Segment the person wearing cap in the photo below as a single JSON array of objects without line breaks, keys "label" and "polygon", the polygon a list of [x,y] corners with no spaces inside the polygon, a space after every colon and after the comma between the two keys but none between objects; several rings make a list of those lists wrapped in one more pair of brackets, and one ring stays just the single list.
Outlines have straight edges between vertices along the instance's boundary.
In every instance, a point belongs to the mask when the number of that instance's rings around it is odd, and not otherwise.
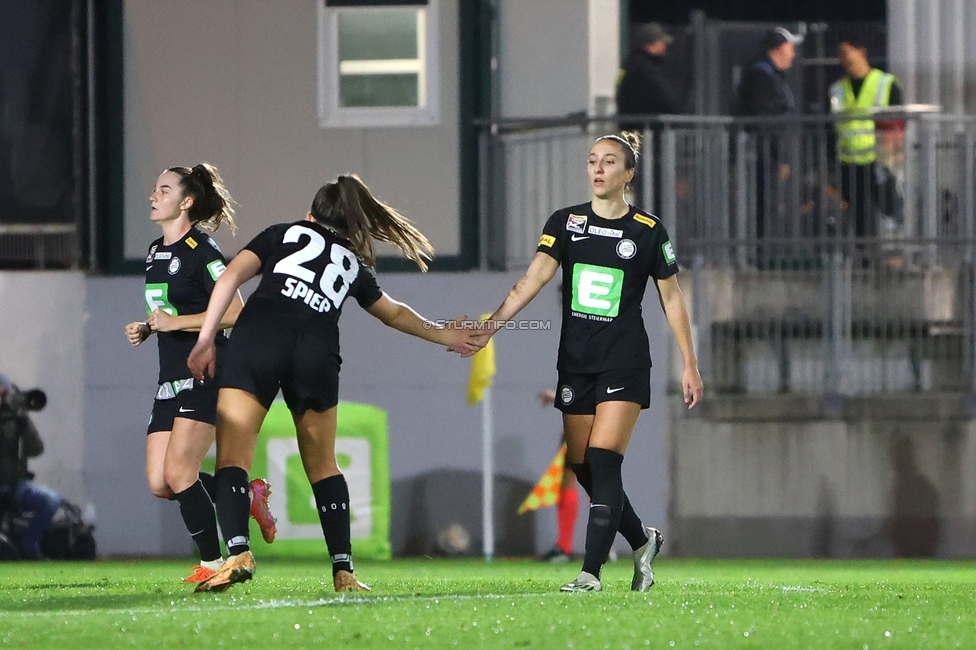
[{"label": "person wearing cap", "polygon": [[[665,74],[663,62],[668,46],[674,40],[659,23],[648,23],[637,26],[634,31],[634,45],[624,64],[623,74],[617,90],[617,110],[620,115],[642,115],[677,114],[682,112],[683,102]],[[641,130],[643,123],[621,124],[623,130]]]},{"label": "person wearing cap", "polygon": [[[683,100],[665,73],[664,57],[673,38],[659,23],[645,23],[637,26],[633,31],[633,46],[624,64],[623,73],[617,89],[616,101],[618,114],[626,116],[679,114],[683,112]],[[660,187],[661,180],[660,159],[660,125],[651,124],[647,125],[641,121],[625,120],[620,123],[621,131],[637,131],[643,133],[646,125],[655,132],[649,144],[653,152],[652,173],[655,187]],[[632,184],[633,200],[639,204],[644,203],[642,178],[638,176]],[[652,204],[646,207],[656,213],[658,207]],[[661,192],[654,192],[655,197],[659,197]]]},{"label": "person wearing cap", "polygon": [[[838,48],[838,61],[847,74],[831,86],[829,92],[831,114],[850,114],[859,118],[835,123],[838,133],[837,152],[840,165],[841,194],[849,212],[853,214],[854,234],[859,237],[877,236],[877,209],[880,202],[878,177],[876,125],[874,120],[862,118],[873,109],[902,104],[902,89],[896,77],[871,66],[869,62],[866,45],[857,36],[850,36],[840,42]],[[902,131],[902,122],[883,122],[877,129],[887,128],[897,137]]]},{"label": "person wearing cap", "polygon": [[[741,116],[774,116],[794,114],[798,112],[794,96],[786,80],[785,72],[792,67],[796,54],[796,45],[804,40],[781,26],[765,32],[760,55],[748,64],[739,85],[732,113]],[[795,146],[790,148],[790,132],[781,125],[770,127],[751,123],[747,129],[756,134],[756,159],[755,174],[756,192],[755,233],[758,240],[775,233],[783,226],[774,222],[781,213],[780,206],[781,198],[789,195],[785,185],[791,177],[790,154],[795,152]],[[770,251],[761,245],[757,250],[757,263],[764,267],[769,261]]]},{"label": "person wearing cap", "polygon": [[780,115],[796,112],[796,103],[792,92],[786,80],[785,72],[791,68],[796,55],[796,45],[803,42],[803,38],[790,32],[782,27],[776,27],[766,32],[762,42],[763,52],[747,66],[739,85],[733,114],[745,116]]}]

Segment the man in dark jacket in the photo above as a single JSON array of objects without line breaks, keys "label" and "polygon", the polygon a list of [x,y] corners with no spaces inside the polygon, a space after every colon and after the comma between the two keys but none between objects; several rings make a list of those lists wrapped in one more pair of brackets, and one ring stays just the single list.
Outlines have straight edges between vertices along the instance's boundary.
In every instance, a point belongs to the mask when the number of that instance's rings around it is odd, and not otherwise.
[{"label": "man in dark jacket", "polygon": [[785,72],[791,68],[796,55],[796,44],[801,43],[803,39],[782,27],[777,27],[767,32],[763,40],[763,53],[747,65],[738,88],[737,95],[732,114],[743,116],[781,115],[796,112],[796,106],[793,94],[785,79]]},{"label": "man in dark jacket", "polygon": [[[747,65],[738,88],[732,111],[737,116],[778,116],[798,113],[794,97],[784,73],[791,68],[796,55],[796,47],[803,39],[782,27],[777,27],[766,32],[762,43],[763,53]],[[780,125],[770,127],[754,124],[746,128],[755,136],[756,158],[756,187],[755,234],[758,239],[786,234],[786,226],[779,217],[782,216],[781,203],[788,194],[787,185],[792,175],[790,162],[791,154],[795,155],[795,131]],[[759,266],[766,266],[783,252],[769,250],[760,245],[757,251]]]},{"label": "man in dark jacket", "polygon": [[[624,73],[617,90],[617,110],[620,115],[642,115],[675,114],[681,113],[683,102],[668,78],[664,74],[663,59],[669,45],[674,39],[657,23],[649,23],[638,26],[634,31],[634,45],[624,65]],[[644,124],[627,122],[620,125],[625,130],[641,130]]]},{"label": "man in dark jacket", "polygon": [[[625,62],[622,78],[618,86],[616,99],[618,115],[649,115],[680,114],[684,103],[665,73],[663,62],[668,46],[674,40],[659,23],[648,23],[637,26],[633,32],[633,47]],[[661,191],[661,159],[660,124],[650,123],[652,142],[644,142],[642,146],[652,152],[653,169],[652,173],[653,191],[647,191],[643,186],[643,172],[639,168],[632,183],[634,203],[657,214],[659,210]],[[645,122],[625,120],[620,122],[620,129],[644,132]]]}]

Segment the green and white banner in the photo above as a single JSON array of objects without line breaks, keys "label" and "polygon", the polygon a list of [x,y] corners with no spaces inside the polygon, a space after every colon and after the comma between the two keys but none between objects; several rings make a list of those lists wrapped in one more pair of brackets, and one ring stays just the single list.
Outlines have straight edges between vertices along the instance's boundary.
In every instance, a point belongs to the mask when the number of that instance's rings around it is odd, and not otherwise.
[{"label": "green and white banner", "polygon": [[[272,495],[269,502],[273,514],[277,519],[277,537],[271,545],[265,543],[255,522],[251,520],[251,544],[257,557],[328,557],[310,485],[304,471],[299,452],[295,429],[291,414],[283,402],[275,402],[269,411],[260,432],[250,478],[265,477],[272,485]],[[390,515],[390,491],[388,461],[387,414],[374,406],[342,402],[338,405],[336,453],[339,466],[348,483],[351,512],[351,533],[354,559],[390,559],[392,554],[389,539]]]}]

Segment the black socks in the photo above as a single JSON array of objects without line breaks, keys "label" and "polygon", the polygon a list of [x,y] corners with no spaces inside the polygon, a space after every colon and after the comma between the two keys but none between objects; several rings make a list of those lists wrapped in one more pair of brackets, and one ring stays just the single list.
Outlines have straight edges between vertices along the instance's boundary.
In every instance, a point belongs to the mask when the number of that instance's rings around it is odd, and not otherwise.
[{"label": "black socks", "polygon": [[207,492],[212,502],[216,504],[216,479],[214,475],[203,472],[199,472],[198,475],[200,481]]},{"label": "black socks", "polygon": [[221,558],[220,546],[218,536],[213,502],[202,482],[199,480],[182,492],[175,494],[174,499],[179,502],[180,512],[188,531],[199,549],[201,561],[212,561]]},{"label": "black socks", "polygon": [[[628,497],[624,491],[623,504],[618,531],[622,534],[632,549],[636,550],[649,541],[641,519],[636,513]],[[582,463],[571,463],[570,467],[577,476],[577,480],[592,500],[592,473],[589,465],[586,461]]]},{"label": "black socks", "polygon": [[229,555],[236,555],[249,550],[250,489],[247,472],[243,468],[231,466],[219,469],[216,474],[217,514],[227,547]]},{"label": "black socks", "polygon": [[351,549],[350,518],[348,485],[342,474],[323,479],[311,485],[321,525],[332,563],[333,577],[340,570],[353,572]]},{"label": "black socks", "polygon": [[592,476],[591,504],[587,526],[583,570],[599,578],[617,532],[623,507],[624,494],[621,475],[622,455],[609,450],[597,448],[588,448],[585,457]]}]

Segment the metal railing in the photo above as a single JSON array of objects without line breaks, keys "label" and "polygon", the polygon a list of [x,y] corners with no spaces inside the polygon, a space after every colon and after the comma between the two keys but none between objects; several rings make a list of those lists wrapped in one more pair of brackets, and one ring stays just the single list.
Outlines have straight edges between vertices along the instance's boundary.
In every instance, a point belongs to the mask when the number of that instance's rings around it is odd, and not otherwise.
[{"label": "metal railing", "polygon": [[[734,393],[864,393],[943,390],[973,392],[976,387],[976,226],[976,119],[945,117],[935,113],[889,110],[874,116],[894,127],[878,131],[877,161],[869,167],[837,163],[835,117],[753,120],[720,117],[662,117],[646,123],[637,202],[660,216],[671,234],[691,301],[702,368],[712,391]],[[589,200],[584,161],[594,138],[615,128],[604,120],[510,122],[488,125],[482,136],[482,197],[483,267],[505,269],[522,268],[531,260],[545,219],[557,208]]]}]

